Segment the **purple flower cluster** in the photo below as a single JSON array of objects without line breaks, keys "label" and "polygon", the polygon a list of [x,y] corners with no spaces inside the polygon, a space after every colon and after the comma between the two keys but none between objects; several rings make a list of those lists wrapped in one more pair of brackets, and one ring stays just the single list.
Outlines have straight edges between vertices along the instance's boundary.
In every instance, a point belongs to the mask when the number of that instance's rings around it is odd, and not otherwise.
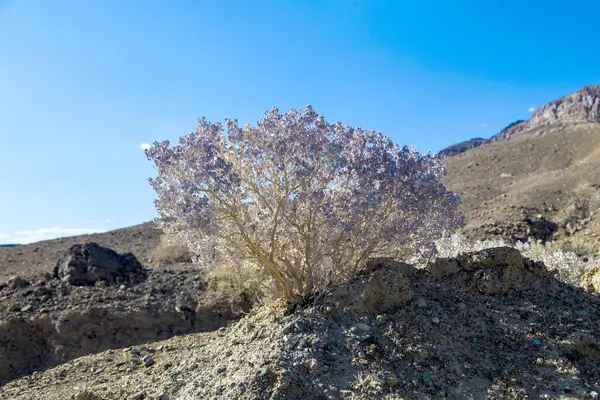
[{"label": "purple flower cluster", "polygon": [[165,230],[184,238],[197,251],[214,247],[224,261],[253,260],[264,267],[279,284],[288,300],[298,302],[326,286],[353,277],[371,256],[407,257],[434,249],[434,240],[454,231],[464,223],[456,210],[461,200],[439,182],[445,171],[445,165],[434,156],[396,145],[387,137],[376,131],[328,123],[308,105],[304,112],[294,110],[282,115],[276,108],[269,111],[257,125],[240,127],[236,120],[226,120],[226,131],[220,123],[210,123],[201,118],[196,131],[182,138],[179,145],[170,147],[168,142],[155,143],[145,154],[157,165],[158,174],[149,181],[157,193],[155,204]]}]

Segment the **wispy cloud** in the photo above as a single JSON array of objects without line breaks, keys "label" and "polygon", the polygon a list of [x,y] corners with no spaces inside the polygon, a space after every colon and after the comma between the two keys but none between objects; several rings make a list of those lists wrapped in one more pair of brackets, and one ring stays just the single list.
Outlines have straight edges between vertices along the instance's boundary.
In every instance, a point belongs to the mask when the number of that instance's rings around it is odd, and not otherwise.
[{"label": "wispy cloud", "polygon": [[487,128],[488,125],[484,123],[483,123],[479,125],[481,126],[479,127],[483,128]]},{"label": "wispy cloud", "polygon": [[147,143],[141,143],[140,146],[141,149],[146,150],[150,148],[151,146],[151,144]]},{"label": "wispy cloud", "polygon": [[528,110],[530,113],[534,112],[535,110],[535,108],[533,107],[529,107]]},{"label": "wispy cloud", "polygon": [[17,231],[11,234],[7,233],[0,233],[0,239],[2,243],[13,244],[27,244],[36,242],[64,237],[81,235],[104,232],[107,230],[103,228],[91,228],[93,227],[77,228],[49,227],[51,228],[43,228],[32,230],[23,230]]},{"label": "wispy cloud", "polygon": [[110,223],[113,222],[109,219],[104,219],[103,222],[106,223]]}]

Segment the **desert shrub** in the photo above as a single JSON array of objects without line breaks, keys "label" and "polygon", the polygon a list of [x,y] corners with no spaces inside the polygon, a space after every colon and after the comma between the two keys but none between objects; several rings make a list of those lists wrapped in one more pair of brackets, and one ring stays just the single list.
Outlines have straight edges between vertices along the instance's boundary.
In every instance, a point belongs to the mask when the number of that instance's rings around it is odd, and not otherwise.
[{"label": "desert shrub", "polygon": [[207,272],[206,280],[210,289],[207,293],[208,301],[213,303],[226,302],[232,305],[238,305],[242,309],[233,311],[239,311],[246,312],[268,300],[272,300],[281,296],[281,290],[269,276],[261,266],[254,263],[248,263],[240,262],[236,263],[226,262],[217,262]]},{"label": "desert shrub", "polygon": [[169,148],[169,141],[157,142],[145,152],[157,168],[157,176],[149,180],[157,194],[155,205],[160,218],[156,221],[169,236],[183,239],[197,255],[199,262],[214,265],[214,260],[236,264],[240,260],[262,267],[279,286],[285,298],[292,303],[301,303],[328,285],[342,282],[356,275],[371,256],[407,257],[412,254],[434,250],[434,238],[454,231],[463,222],[457,211],[460,199],[440,183],[439,179],[445,172],[445,165],[434,156],[396,145],[387,137],[376,131],[329,123],[308,105],[304,113],[293,109],[284,115],[272,108],[256,126],[239,126],[237,120],[226,120],[227,133],[220,123],[211,123],[201,118],[196,131],[180,139],[180,144]]},{"label": "desert shrub", "polygon": [[538,241],[532,241],[528,242],[519,242],[514,246],[520,251],[522,255],[533,260],[543,262],[549,270],[556,271],[558,278],[563,281],[569,283],[580,286],[581,282],[581,278],[587,269],[591,268],[591,264],[585,262],[576,254],[572,252],[554,249],[551,242],[544,244]]},{"label": "desert shrub", "polygon": [[435,256],[441,258],[451,258],[456,257],[461,254],[480,251],[486,249],[491,248],[508,246],[504,240],[499,238],[496,238],[484,240],[478,240],[474,242],[469,242],[464,235],[458,234],[453,234],[438,239],[435,241],[436,251]]},{"label": "desert shrub", "polygon": [[192,262],[192,255],[187,245],[181,241],[173,240],[169,240],[167,237],[163,236],[158,246],[154,250],[152,254],[152,259],[160,266],[167,266],[180,263],[188,263]]},{"label": "desert shrub", "polygon": [[559,224],[565,229],[568,234],[572,234],[584,228],[587,223],[600,211],[600,194],[594,186],[584,185],[574,191],[571,203],[562,214],[564,214]]},{"label": "desert shrub", "polygon": [[482,240],[471,243],[463,235],[456,234],[436,240],[437,257],[455,257],[461,254],[478,251],[488,248],[508,246],[518,249],[523,256],[532,260],[543,262],[548,269],[557,273],[557,278],[565,282],[580,286],[583,274],[594,265],[594,261],[585,261],[576,254],[576,253],[559,249],[555,243],[551,242],[542,243],[541,241],[518,242],[514,244],[509,244],[501,239]]}]

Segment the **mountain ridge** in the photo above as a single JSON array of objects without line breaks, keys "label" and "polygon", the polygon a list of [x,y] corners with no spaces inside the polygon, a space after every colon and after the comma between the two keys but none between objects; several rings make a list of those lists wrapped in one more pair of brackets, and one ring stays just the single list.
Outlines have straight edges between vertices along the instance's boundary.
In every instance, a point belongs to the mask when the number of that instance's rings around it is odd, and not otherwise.
[{"label": "mountain ridge", "polygon": [[600,85],[589,85],[574,93],[563,96],[556,100],[550,102],[536,110],[529,120],[518,120],[510,124],[499,132],[488,139],[481,141],[479,137],[451,145],[439,152],[438,156],[443,159],[455,156],[471,149],[504,140],[508,140],[516,135],[524,134],[528,131],[546,126],[574,125],[591,123],[600,124]]}]

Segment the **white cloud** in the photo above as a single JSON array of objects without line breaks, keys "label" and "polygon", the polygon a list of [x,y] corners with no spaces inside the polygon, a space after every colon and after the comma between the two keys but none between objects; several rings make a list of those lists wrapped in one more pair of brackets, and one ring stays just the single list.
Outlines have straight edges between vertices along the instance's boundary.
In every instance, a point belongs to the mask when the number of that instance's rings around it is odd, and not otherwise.
[{"label": "white cloud", "polygon": [[141,149],[146,150],[150,148],[151,146],[151,144],[147,143],[141,143],[140,146]]},{"label": "white cloud", "polygon": [[481,126],[479,127],[483,128],[486,128],[488,125],[484,123],[479,125]]},{"label": "white cloud", "polygon": [[3,243],[14,244],[27,244],[41,241],[54,239],[63,237],[83,235],[88,234],[105,232],[107,230],[103,228],[93,228],[89,227],[83,228],[74,228],[52,227],[50,228],[43,228],[32,230],[23,230],[15,232],[12,234],[0,233],[0,239]]},{"label": "white cloud", "polygon": [[103,222],[106,223],[110,223],[113,222],[109,219],[104,219]]},{"label": "white cloud", "polygon": [[530,113],[534,112],[535,110],[535,108],[533,107],[529,107],[528,110]]}]

